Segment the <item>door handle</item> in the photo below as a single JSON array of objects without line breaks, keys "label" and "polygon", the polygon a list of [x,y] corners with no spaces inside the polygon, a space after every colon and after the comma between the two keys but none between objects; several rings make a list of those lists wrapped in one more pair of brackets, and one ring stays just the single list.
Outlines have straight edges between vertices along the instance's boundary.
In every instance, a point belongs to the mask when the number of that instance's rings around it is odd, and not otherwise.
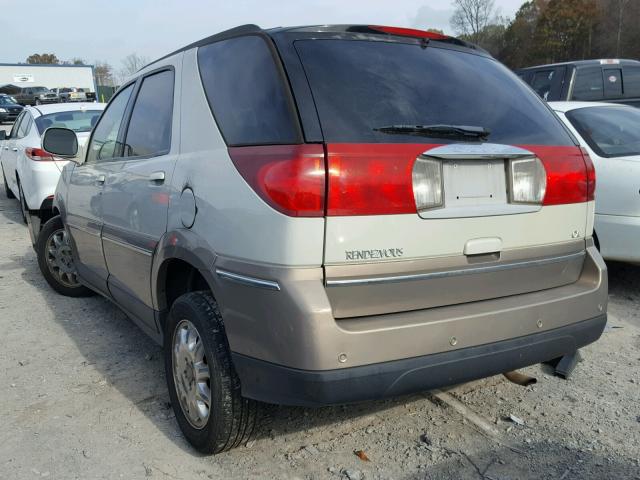
[{"label": "door handle", "polygon": [[149,176],[149,180],[152,182],[162,183],[165,179],[165,172],[163,171],[158,171],[151,173]]},{"label": "door handle", "polygon": [[98,185],[103,185],[105,182],[105,175],[100,175],[96,178],[96,182],[94,182]]},{"label": "door handle", "polygon": [[13,153],[14,152],[17,152],[18,150],[18,148],[14,148],[16,147],[12,148]]},{"label": "door handle", "polygon": [[4,147],[5,150],[9,150],[9,147],[7,146]]}]

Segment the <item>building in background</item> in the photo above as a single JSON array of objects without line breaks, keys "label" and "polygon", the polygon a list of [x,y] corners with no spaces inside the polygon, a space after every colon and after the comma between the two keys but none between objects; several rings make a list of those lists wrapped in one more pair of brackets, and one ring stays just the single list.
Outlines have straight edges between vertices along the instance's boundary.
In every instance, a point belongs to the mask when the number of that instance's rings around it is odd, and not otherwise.
[{"label": "building in background", "polygon": [[24,64],[14,64],[0,63],[0,86],[5,85],[14,85],[20,87],[35,87],[39,86],[51,89],[56,88],[72,87],[86,89],[91,92],[97,92],[93,66],[89,65],[72,65],[48,64],[44,65]]}]

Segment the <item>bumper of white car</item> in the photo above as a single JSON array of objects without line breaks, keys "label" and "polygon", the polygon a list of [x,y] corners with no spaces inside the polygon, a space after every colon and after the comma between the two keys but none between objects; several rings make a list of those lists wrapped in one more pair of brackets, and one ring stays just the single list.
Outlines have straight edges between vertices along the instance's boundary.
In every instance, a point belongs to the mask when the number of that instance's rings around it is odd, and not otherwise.
[{"label": "bumper of white car", "polygon": [[612,260],[628,262],[640,263],[640,249],[637,248],[640,243],[640,217],[595,214],[595,231],[598,238],[600,251],[605,260]]}]

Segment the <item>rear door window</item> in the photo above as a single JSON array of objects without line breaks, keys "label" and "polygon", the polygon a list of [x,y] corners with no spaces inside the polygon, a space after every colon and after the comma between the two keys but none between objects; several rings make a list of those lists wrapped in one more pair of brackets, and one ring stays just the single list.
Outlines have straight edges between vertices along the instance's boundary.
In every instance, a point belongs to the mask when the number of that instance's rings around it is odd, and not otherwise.
[{"label": "rear door window", "polygon": [[602,69],[599,67],[591,67],[587,68],[580,68],[576,70],[575,84],[573,90],[572,100],[583,100],[587,101],[594,100],[599,100],[603,98],[603,82]]},{"label": "rear door window", "polygon": [[545,100],[549,100],[549,94],[551,93],[552,83],[554,76],[555,70],[545,70],[543,71],[539,71],[535,73],[532,84],[532,87],[536,92],[539,96]]},{"label": "rear door window", "polygon": [[640,97],[640,66],[630,66],[624,67],[623,76],[624,88],[624,92],[626,97]]},{"label": "rear door window", "polygon": [[405,43],[373,41],[320,39],[316,40],[297,40],[295,45],[308,77],[321,122],[325,142],[395,143],[448,143],[459,140],[412,136],[404,134],[386,134],[374,129],[391,125],[446,125],[477,126],[490,130],[489,142],[515,144],[572,145],[571,138],[542,101],[508,69],[493,59],[483,56],[431,45],[425,49],[418,43]]},{"label": "rear door window", "polygon": [[129,124],[125,142],[125,156],[159,156],[169,152],[171,144],[172,122],[174,95],[174,70],[166,70],[151,75],[144,78],[134,105]]},{"label": "rear door window", "polygon": [[247,36],[218,42],[201,47],[198,52],[198,61],[205,92],[218,125],[228,145],[291,144],[300,142],[299,130],[290,99],[287,84],[265,39],[259,36]]},{"label": "rear door window", "polygon": [[618,98],[622,97],[623,88],[622,77],[622,72],[620,68],[616,69],[604,69],[604,91],[605,97],[610,98]]}]

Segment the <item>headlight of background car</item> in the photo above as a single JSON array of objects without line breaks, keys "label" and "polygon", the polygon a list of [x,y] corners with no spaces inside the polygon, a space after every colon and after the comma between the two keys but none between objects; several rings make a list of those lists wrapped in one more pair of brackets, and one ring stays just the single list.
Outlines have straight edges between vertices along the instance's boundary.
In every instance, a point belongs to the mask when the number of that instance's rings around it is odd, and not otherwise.
[{"label": "headlight of background car", "polygon": [[0,108],[0,113],[7,113],[7,110],[3,108]]},{"label": "headlight of background car", "polygon": [[510,202],[515,203],[541,204],[544,198],[546,189],[546,172],[541,162],[537,157],[514,160],[510,161]]}]

